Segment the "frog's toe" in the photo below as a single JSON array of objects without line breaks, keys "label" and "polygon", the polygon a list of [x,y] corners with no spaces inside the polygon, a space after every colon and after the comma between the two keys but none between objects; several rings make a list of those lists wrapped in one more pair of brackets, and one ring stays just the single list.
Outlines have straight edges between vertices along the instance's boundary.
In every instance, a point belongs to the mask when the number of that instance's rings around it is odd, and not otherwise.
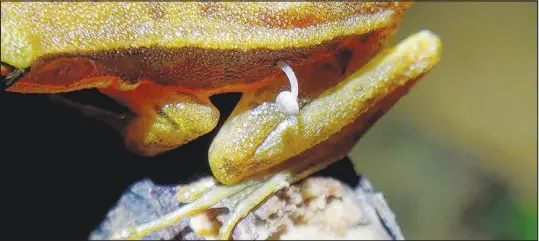
[{"label": "frog's toe", "polygon": [[217,239],[222,240],[226,240],[230,238],[237,223],[268,197],[291,184],[293,175],[288,172],[282,172],[259,181],[247,188],[245,188],[229,198],[224,200],[222,205],[230,210],[230,211],[222,223]]},{"label": "frog's toe", "polygon": [[[277,183],[276,181],[272,182],[266,182],[263,180],[251,180],[233,185],[216,185],[208,188],[208,190],[198,198],[191,202],[182,206],[176,210],[157,219],[147,223],[134,227],[129,227],[118,230],[109,238],[114,239],[141,239],[152,232],[169,227],[179,222],[182,218],[195,215],[206,211],[213,208],[228,208],[230,211],[230,216],[221,228],[219,236],[223,238],[228,237],[236,223],[254,207],[258,203],[262,201],[267,196],[254,196],[261,195],[261,187],[265,188],[268,195],[272,193],[275,187],[272,189],[264,183]],[[198,190],[206,181],[203,180],[192,187]]]},{"label": "frog's toe", "polygon": [[[216,185],[209,187],[207,191],[197,199],[160,218],[144,224],[134,227],[129,227],[118,230],[109,238],[114,239],[140,239],[154,231],[169,227],[180,221],[183,217],[192,216],[216,208],[225,208],[229,210],[220,227],[217,239],[225,240],[229,239],[237,223],[259,204],[264,201],[267,197],[290,184],[293,179],[291,174],[287,172],[284,172],[256,180],[251,180],[232,185]],[[187,186],[199,190],[200,185],[210,183],[206,180],[202,180],[194,186]],[[195,234],[204,235],[203,232],[194,227]]]}]

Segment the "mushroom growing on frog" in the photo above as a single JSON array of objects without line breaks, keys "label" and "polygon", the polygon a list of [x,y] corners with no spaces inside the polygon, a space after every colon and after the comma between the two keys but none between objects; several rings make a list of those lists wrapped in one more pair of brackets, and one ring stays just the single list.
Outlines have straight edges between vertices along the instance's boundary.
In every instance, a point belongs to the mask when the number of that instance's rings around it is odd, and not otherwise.
[{"label": "mushroom growing on frog", "polygon": [[137,239],[161,228],[170,226],[182,218],[213,208],[226,198],[230,211],[220,230],[218,238],[228,239],[236,223],[265,198],[286,186],[298,181],[344,157],[363,133],[438,62],[441,44],[437,36],[426,30],[414,34],[392,48],[386,48],[386,44],[397,28],[410,2],[302,2],[294,3],[256,2],[243,3],[227,2],[152,2],[69,2],[2,2],[1,62],[27,72],[6,91],[28,93],[56,93],[95,88],[129,108],[132,115],[121,116],[80,105],[88,115],[109,122],[120,131],[129,149],[144,156],[154,156],[178,147],[207,133],[216,127],[219,113],[209,100],[210,95],[229,92],[242,92],[241,99],[212,142],[208,152],[211,170],[217,182],[196,184],[177,199],[188,203],[175,211],[148,223],[118,231],[113,238]]}]

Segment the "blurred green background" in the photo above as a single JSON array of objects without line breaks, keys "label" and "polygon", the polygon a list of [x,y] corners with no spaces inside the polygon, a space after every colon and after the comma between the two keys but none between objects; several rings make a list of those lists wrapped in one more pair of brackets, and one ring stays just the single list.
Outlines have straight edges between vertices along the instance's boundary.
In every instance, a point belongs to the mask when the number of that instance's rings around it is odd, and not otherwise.
[{"label": "blurred green background", "polygon": [[384,194],[397,217],[406,239],[507,239],[537,239],[537,2],[483,2],[467,3],[417,2],[409,9],[395,38],[396,42],[422,29],[429,29],[441,37],[443,48],[440,63],[360,140],[350,155],[359,171],[371,180],[376,188]]}]

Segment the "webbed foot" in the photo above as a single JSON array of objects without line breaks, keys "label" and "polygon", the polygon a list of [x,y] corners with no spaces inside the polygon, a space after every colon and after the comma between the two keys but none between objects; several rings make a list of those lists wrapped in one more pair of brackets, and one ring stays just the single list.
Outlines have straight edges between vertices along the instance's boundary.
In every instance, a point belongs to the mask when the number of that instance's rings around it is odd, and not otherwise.
[{"label": "webbed foot", "polygon": [[[203,179],[181,189],[178,193],[178,199],[182,202],[188,200],[195,199],[191,202],[186,204],[175,211],[150,222],[139,226],[119,230],[114,233],[111,239],[140,239],[152,232],[172,226],[183,218],[205,212],[211,209],[219,209],[226,208],[229,212],[223,219],[216,238],[219,240],[229,240],[237,223],[251,212],[254,208],[276,192],[313,173],[332,163],[330,160],[308,167],[304,165],[297,165],[285,171],[259,179],[245,181],[237,184],[227,185],[214,185],[210,186],[213,182],[209,179]],[[202,235],[207,234],[200,232],[194,228],[195,233]],[[201,195],[198,195],[205,189],[207,190]]]},{"label": "webbed foot", "polygon": [[[233,185],[216,185],[208,188],[206,192],[193,201],[185,205],[173,212],[151,222],[135,227],[118,230],[110,239],[140,239],[150,233],[160,229],[169,227],[178,222],[185,217],[194,215],[205,211],[211,208],[217,208],[226,207],[230,208],[229,217],[224,223],[219,232],[219,239],[228,239],[236,223],[268,195],[281,188],[286,184],[285,176],[277,175],[266,182],[266,179],[249,181]],[[205,179],[189,187],[194,188],[195,193],[199,193],[201,185],[204,186]],[[186,189],[185,192],[191,192]]]}]

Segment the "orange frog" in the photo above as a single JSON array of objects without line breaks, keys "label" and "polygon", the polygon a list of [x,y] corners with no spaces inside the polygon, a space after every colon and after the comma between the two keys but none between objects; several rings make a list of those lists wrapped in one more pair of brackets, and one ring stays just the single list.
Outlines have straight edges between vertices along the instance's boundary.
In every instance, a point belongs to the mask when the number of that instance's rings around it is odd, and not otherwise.
[{"label": "orange frog", "polygon": [[218,238],[228,240],[237,222],[268,196],[344,157],[364,132],[439,61],[441,43],[437,36],[426,30],[414,34],[392,48],[386,48],[386,44],[397,28],[410,2],[318,2],[68,2],[1,2],[1,50],[2,72],[11,85],[6,91],[28,93],[55,93],[94,88],[129,108],[131,115],[117,115],[88,109],[86,113],[115,125],[124,137],[127,148],[143,156],[154,156],[173,149],[207,133],[217,126],[219,112],[208,99],[211,95],[228,92],[242,92],[241,99],[214,139],[208,151],[210,166],[216,181],[193,185],[177,198],[187,203],[177,210],[151,222],[118,231],[112,238],[141,238],[149,233],[172,225],[182,218],[210,209],[224,199],[232,200],[229,212],[219,231]]}]

